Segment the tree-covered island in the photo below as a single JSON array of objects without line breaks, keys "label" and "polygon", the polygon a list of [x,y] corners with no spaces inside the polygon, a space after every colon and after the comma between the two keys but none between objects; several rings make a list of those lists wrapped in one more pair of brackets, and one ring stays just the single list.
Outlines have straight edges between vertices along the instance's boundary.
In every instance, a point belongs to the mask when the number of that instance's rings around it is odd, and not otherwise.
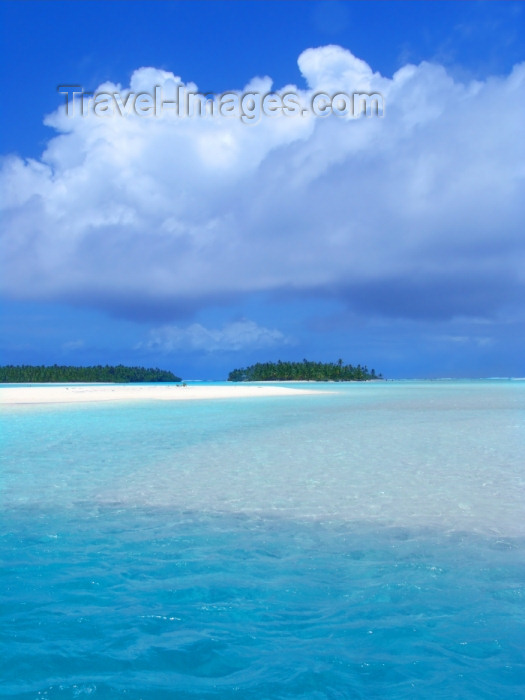
[{"label": "tree-covered island", "polygon": [[180,382],[181,379],[169,371],[139,367],[129,367],[122,365],[113,366],[103,365],[82,367],[53,365],[53,366],[10,365],[0,367],[0,383],[101,383]]},{"label": "tree-covered island", "polygon": [[365,366],[344,365],[340,358],[337,363],[330,363],[312,362],[305,359],[301,362],[277,362],[257,363],[246,368],[236,369],[229,373],[228,381],[237,382],[260,381],[364,381],[383,378],[381,374],[376,375],[374,368],[370,370]]}]

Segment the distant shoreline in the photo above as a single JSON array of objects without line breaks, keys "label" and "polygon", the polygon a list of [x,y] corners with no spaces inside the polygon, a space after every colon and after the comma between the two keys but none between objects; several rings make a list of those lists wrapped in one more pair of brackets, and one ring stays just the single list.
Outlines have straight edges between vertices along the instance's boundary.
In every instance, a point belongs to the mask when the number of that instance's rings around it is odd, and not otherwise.
[{"label": "distant shoreline", "polygon": [[118,401],[133,401],[154,400],[175,401],[207,399],[222,399],[303,395],[320,393],[312,390],[264,385],[260,383],[244,383],[227,386],[189,386],[162,384],[155,385],[123,384],[106,385],[94,384],[81,384],[57,385],[49,384],[38,386],[0,387],[0,403],[5,406],[17,405],[60,404]]}]

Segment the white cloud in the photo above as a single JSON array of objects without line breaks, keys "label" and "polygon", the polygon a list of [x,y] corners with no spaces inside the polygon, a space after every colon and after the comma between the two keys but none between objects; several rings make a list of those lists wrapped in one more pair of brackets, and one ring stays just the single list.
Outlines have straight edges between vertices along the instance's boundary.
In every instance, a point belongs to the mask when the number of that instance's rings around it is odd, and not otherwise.
[{"label": "white cloud", "polygon": [[85,341],[84,340],[78,339],[79,340],[74,340],[68,341],[62,344],[62,349],[67,351],[71,351],[83,349],[85,345]]},{"label": "white cloud", "polygon": [[494,344],[494,339],[489,336],[453,335],[445,334],[446,335],[435,336],[434,340],[438,342],[458,344],[474,344],[480,347],[489,346]]},{"label": "white cloud", "polygon": [[165,325],[151,330],[147,341],[139,346],[152,350],[169,353],[180,350],[194,350],[211,352],[220,351],[236,351],[248,349],[260,349],[289,343],[290,339],[278,330],[260,326],[251,320],[245,319],[227,324],[220,329],[209,329],[197,323],[184,327]]},{"label": "white cloud", "polygon": [[[9,156],[2,165],[3,207],[4,294],[17,299],[50,299],[83,304],[134,317],[162,307],[165,318],[175,318],[183,308],[196,308],[255,292],[328,292],[367,312],[388,315],[430,314],[483,316],[511,306],[525,286],[525,241],[523,236],[525,167],[525,63],[516,67],[511,75],[466,85],[454,81],[441,65],[407,65],[388,80],[343,48],[331,46],[304,51],[298,62],[309,86],[302,94],[305,100],[319,90],[332,92],[379,91],[385,96],[386,111],[383,119],[262,117],[257,124],[247,125],[236,119],[179,119],[167,111],[160,117],[67,117],[62,106],[46,120],[57,132],[39,162]],[[155,84],[180,83],[178,76],[150,67],[135,71],[128,89],[152,91]],[[250,88],[273,89],[270,79],[253,80]],[[121,90],[121,86],[106,84],[104,90]]]}]

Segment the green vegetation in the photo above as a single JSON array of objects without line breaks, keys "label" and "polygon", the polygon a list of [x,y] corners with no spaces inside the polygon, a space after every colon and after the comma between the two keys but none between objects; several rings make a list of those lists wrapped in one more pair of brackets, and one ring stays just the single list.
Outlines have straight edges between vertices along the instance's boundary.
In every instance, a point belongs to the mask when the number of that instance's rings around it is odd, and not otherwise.
[{"label": "green vegetation", "polygon": [[305,359],[301,362],[276,362],[258,363],[246,368],[233,370],[228,377],[228,381],[236,382],[245,381],[296,381],[300,380],[321,381],[362,381],[374,379],[382,379],[382,374],[376,375],[375,370],[368,370],[366,366],[343,365],[341,358],[337,363],[310,362]]},{"label": "green vegetation", "polygon": [[158,369],[146,369],[142,367],[127,367],[122,365],[112,366],[94,366],[82,367],[53,365],[53,366],[8,365],[0,368],[0,383],[49,383],[53,382],[76,383],[88,383],[92,382],[115,383],[160,382],[179,382],[182,380],[171,372]]}]

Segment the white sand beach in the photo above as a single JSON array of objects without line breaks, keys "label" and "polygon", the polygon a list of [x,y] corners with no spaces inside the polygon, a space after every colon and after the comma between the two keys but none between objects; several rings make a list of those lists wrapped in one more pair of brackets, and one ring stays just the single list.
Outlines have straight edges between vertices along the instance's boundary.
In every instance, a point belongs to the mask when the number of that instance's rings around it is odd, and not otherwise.
[{"label": "white sand beach", "polygon": [[43,386],[0,387],[0,403],[4,405],[30,404],[71,403],[111,401],[160,400],[173,401],[206,399],[221,399],[312,394],[313,390],[289,388],[257,384],[253,385],[210,386],[154,385],[129,384],[123,385],[49,385]]}]

